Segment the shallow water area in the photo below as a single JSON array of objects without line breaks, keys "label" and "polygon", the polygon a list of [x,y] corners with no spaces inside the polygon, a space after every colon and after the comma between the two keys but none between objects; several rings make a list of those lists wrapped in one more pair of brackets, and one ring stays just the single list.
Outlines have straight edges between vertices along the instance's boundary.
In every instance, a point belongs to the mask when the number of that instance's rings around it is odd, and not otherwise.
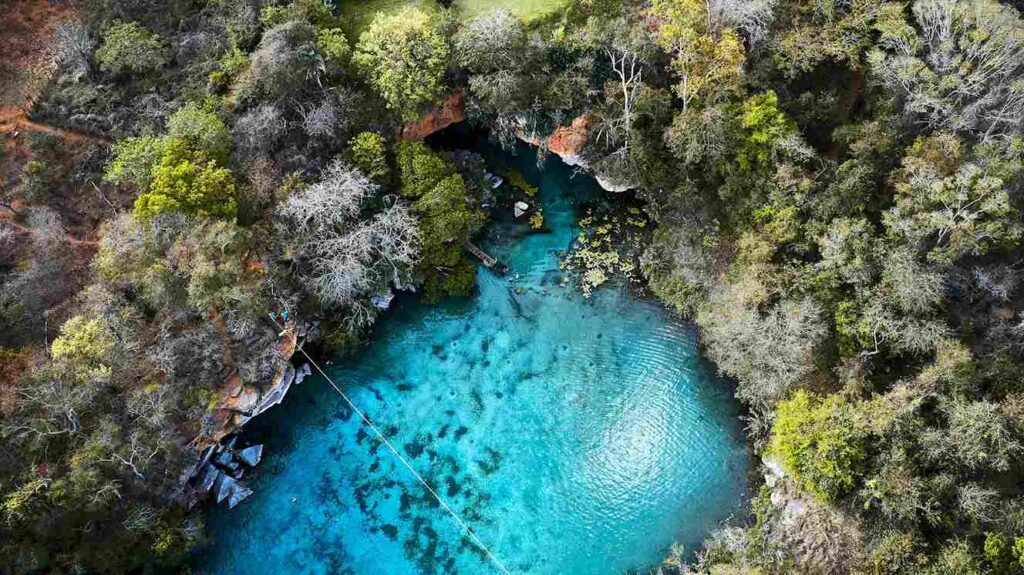
[{"label": "shallow water area", "polygon": [[[481,246],[510,266],[508,278],[480,269],[477,295],[432,306],[401,296],[378,324],[371,343],[357,354],[326,366],[332,377],[513,573],[589,575],[645,570],[658,562],[674,541],[692,551],[719,521],[739,511],[749,463],[732,391],[699,356],[694,327],[671,318],[661,306],[633,298],[625,288],[602,288],[587,300],[571,285],[563,286],[557,255],[572,243],[582,202],[598,193],[589,177],[577,175],[553,156],[539,172],[531,152],[511,156],[481,145],[493,171],[511,165],[538,185],[548,233],[529,233],[528,225],[514,222],[492,223]],[[249,439],[266,443],[266,457],[251,484],[256,494],[234,511],[212,510],[208,529],[216,542],[196,559],[197,572],[224,574],[347,573],[370,574],[489,574],[499,572],[322,379],[310,378],[246,432]]]}]

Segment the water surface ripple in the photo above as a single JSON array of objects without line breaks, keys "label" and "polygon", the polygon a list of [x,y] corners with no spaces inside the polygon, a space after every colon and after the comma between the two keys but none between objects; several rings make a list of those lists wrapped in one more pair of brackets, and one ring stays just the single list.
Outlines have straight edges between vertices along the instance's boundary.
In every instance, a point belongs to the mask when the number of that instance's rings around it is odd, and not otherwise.
[{"label": "water surface ripple", "polygon": [[[510,265],[512,280],[480,272],[478,296],[431,307],[403,298],[381,322],[368,348],[331,366],[331,375],[514,573],[587,575],[647,571],[674,541],[692,550],[716,523],[738,509],[748,463],[730,389],[699,358],[693,327],[670,318],[659,305],[635,300],[620,288],[601,289],[589,301],[561,284],[557,253],[571,243],[581,201],[594,193],[592,182],[553,160],[539,173],[529,155],[514,158],[491,152],[490,163],[513,163],[539,187],[549,234],[527,234],[524,225],[493,224],[485,247]],[[267,458],[253,484],[256,494],[236,510],[211,512],[210,531],[216,542],[196,560],[198,572],[224,574],[490,574],[496,571],[416,482],[370,434],[324,381],[310,379],[248,433],[251,439],[267,442]]]}]

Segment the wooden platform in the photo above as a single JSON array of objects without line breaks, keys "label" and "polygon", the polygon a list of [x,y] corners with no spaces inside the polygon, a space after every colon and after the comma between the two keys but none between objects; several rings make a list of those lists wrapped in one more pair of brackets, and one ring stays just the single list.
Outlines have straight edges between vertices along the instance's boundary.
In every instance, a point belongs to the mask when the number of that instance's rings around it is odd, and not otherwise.
[{"label": "wooden platform", "polygon": [[492,256],[488,254],[471,242],[465,242],[463,247],[470,253],[480,260],[485,266],[499,274],[505,274],[507,271],[507,266]]}]

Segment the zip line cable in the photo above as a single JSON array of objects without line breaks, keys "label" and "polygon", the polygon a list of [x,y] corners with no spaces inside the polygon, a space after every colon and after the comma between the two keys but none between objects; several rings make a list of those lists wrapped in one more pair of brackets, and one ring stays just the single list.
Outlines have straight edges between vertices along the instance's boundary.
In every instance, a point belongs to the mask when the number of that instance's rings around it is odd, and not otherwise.
[{"label": "zip line cable", "polygon": [[[377,437],[414,476],[452,518],[466,533],[477,547],[481,549],[503,575],[512,575],[509,570],[476,534],[440,496],[428,483],[420,473],[415,470],[412,466],[368,418],[310,356],[301,345],[296,345],[297,349],[331,385],[337,393],[347,404],[373,432]],[[270,318],[281,331],[282,336],[289,330],[277,321],[271,313]]]}]

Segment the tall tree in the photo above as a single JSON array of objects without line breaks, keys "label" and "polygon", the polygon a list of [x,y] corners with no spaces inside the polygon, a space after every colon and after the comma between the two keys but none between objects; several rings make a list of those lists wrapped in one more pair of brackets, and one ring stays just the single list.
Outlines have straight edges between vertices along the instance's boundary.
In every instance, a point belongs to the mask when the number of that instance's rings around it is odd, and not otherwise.
[{"label": "tall tree", "polygon": [[366,77],[370,84],[381,96],[390,108],[399,113],[404,120],[411,121],[418,117],[423,105],[434,102],[444,90],[443,78],[450,52],[446,39],[437,32],[434,20],[426,12],[413,8],[406,8],[396,12],[378,14],[369,27],[360,37],[353,60]]}]

